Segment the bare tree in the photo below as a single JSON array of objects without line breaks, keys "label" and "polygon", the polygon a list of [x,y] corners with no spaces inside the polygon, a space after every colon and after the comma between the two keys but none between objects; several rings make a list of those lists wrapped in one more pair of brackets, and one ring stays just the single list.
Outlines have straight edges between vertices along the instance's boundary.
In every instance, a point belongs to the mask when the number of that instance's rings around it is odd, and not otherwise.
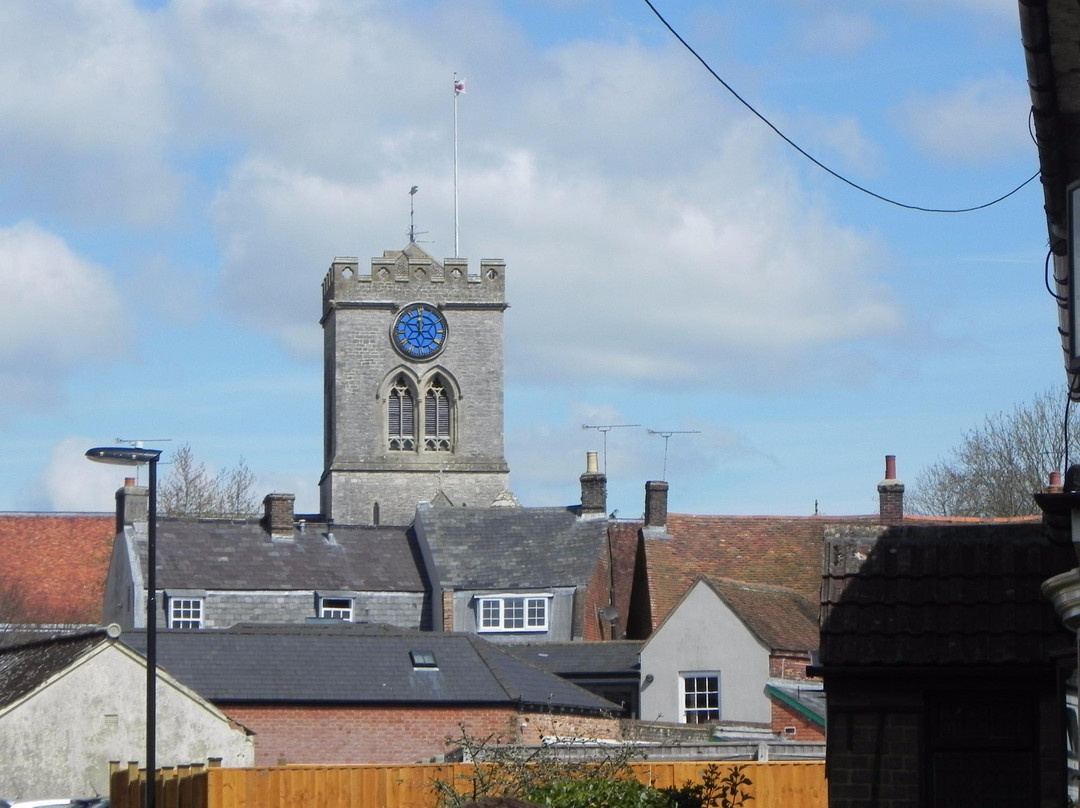
[{"label": "bare tree", "polygon": [[[1031,495],[1045,488],[1050,470],[1061,470],[1065,460],[1065,392],[1051,389],[1037,396],[1029,405],[986,417],[982,425],[965,433],[959,445],[951,450],[948,456],[929,467],[918,477],[907,499],[909,509],[915,513],[929,515],[983,517],[1011,517],[1040,513]],[[1069,459],[1080,461],[1080,433],[1074,417],[1069,425]]]},{"label": "bare tree", "polygon": [[221,517],[242,517],[254,514],[258,509],[258,500],[254,493],[255,475],[247,466],[242,457],[234,468],[221,470],[217,476],[211,476],[204,463],[197,461],[189,445],[183,444],[173,453],[171,469],[159,485],[159,508],[164,515],[172,516]]}]

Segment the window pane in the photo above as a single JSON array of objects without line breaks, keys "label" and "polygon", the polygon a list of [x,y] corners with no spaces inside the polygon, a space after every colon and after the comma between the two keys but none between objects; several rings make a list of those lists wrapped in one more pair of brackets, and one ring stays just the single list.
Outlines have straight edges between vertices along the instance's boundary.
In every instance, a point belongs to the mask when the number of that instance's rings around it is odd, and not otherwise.
[{"label": "window pane", "polygon": [[507,629],[520,629],[525,627],[524,619],[525,607],[523,598],[509,598],[504,600],[504,614],[503,627]]},{"label": "window pane", "polygon": [[529,628],[537,627],[541,628],[546,627],[547,620],[546,615],[547,598],[530,598],[528,600],[527,623]]},{"label": "window pane", "polygon": [[501,603],[499,600],[492,599],[481,601],[481,626],[485,628],[500,628],[500,607]]},{"label": "window pane", "polygon": [[684,716],[686,723],[692,723],[697,724],[720,720],[719,699],[719,675],[692,675],[684,677]]},{"label": "window pane", "polygon": [[201,629],[202,618],[201,611],[202,603],[201,599],[192,599],[172,598],[170,602],[170,624],[173,629]]}]

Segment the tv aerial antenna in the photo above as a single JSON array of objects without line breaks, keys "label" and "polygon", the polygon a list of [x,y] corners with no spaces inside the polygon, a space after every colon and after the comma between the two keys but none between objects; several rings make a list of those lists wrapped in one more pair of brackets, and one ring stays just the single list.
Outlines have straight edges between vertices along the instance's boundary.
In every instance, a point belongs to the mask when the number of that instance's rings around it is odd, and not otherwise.
[{"label": "tv aerial antenna", "polygon": [[666,469],[668,450],[668,444],[671,436],[681,434],[700,434],[700,430],[659,430],[647,429],[648,434],[653,435],[658,435],[664,438],[663,480],[667,481]]},{"label": "tv aerial antenna", "polygon": [[417,244],[416,235],[426,235],[428,231],[416,231],[414,217],[415,212],[414,207],[414,198],[420,188],[414,184],[409,191],[410,199],[410,225],[407,233],[410,244]]},{"label": "tv aerial antenna", "polygon": [[603,471],[606,476],[607,473],[607,434],[613,429],[617,428],[640,427],[640,424],[615,424],[593,425],[582,424],[582,429],[595,429],[603,434],[603,448],[604,462]]}]

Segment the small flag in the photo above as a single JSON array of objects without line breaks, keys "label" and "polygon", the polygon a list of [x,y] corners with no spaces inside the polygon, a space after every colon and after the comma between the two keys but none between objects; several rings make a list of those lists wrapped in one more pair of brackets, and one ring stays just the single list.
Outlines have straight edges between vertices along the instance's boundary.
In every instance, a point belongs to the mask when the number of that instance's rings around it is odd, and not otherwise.
[{"label": "small flag", "polygon": [[454,87],[455,95],[459,95],[465,93],[465,79],[463,78],[459,79],[455,77],[454,82]]}]

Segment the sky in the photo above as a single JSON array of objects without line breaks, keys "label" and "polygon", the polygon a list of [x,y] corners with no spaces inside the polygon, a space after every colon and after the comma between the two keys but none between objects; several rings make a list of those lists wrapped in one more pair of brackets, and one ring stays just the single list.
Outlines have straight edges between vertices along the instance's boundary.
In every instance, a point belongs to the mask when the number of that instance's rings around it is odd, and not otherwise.
[{"label": "sky", "polygon": [[[458,103],[458,250],[476,272],[483,257],[507,261],[505,435],[512,490],[526,506],[577,503],[587,450],[600,451],[609,478],[609,508],[630,519],[642,514],[646,480],[668,479],[673,513],[833,515],[873,513],[888,453],[908,487],[986,417],[1065,384],[1055,305],[1044,284],[1047,232],[1038,180],[998,204],[973,213],[923,213],[886,203],[836,179],[799,153],[711,75],[641,0],[6,0],[0,7],[0,511],[108,511],[127,471],[86,462],[87,448],[139,439],[169,455],[184,444],[213,472],[243,462],[257,475],[257,493],[292,491],[298,512],[317,512],[322,456],[321,282],[334,256],[371,257],[406,246],[412,185],[419,244],[437,259],[454,256],[454,75],[467,83]],[[1038,171],[1016,3],[1009,0],[755,0],[652,0],[657,10],[739,96],[814,159],[876,194],[918,207],[967,209],[1006,195]]]}]

